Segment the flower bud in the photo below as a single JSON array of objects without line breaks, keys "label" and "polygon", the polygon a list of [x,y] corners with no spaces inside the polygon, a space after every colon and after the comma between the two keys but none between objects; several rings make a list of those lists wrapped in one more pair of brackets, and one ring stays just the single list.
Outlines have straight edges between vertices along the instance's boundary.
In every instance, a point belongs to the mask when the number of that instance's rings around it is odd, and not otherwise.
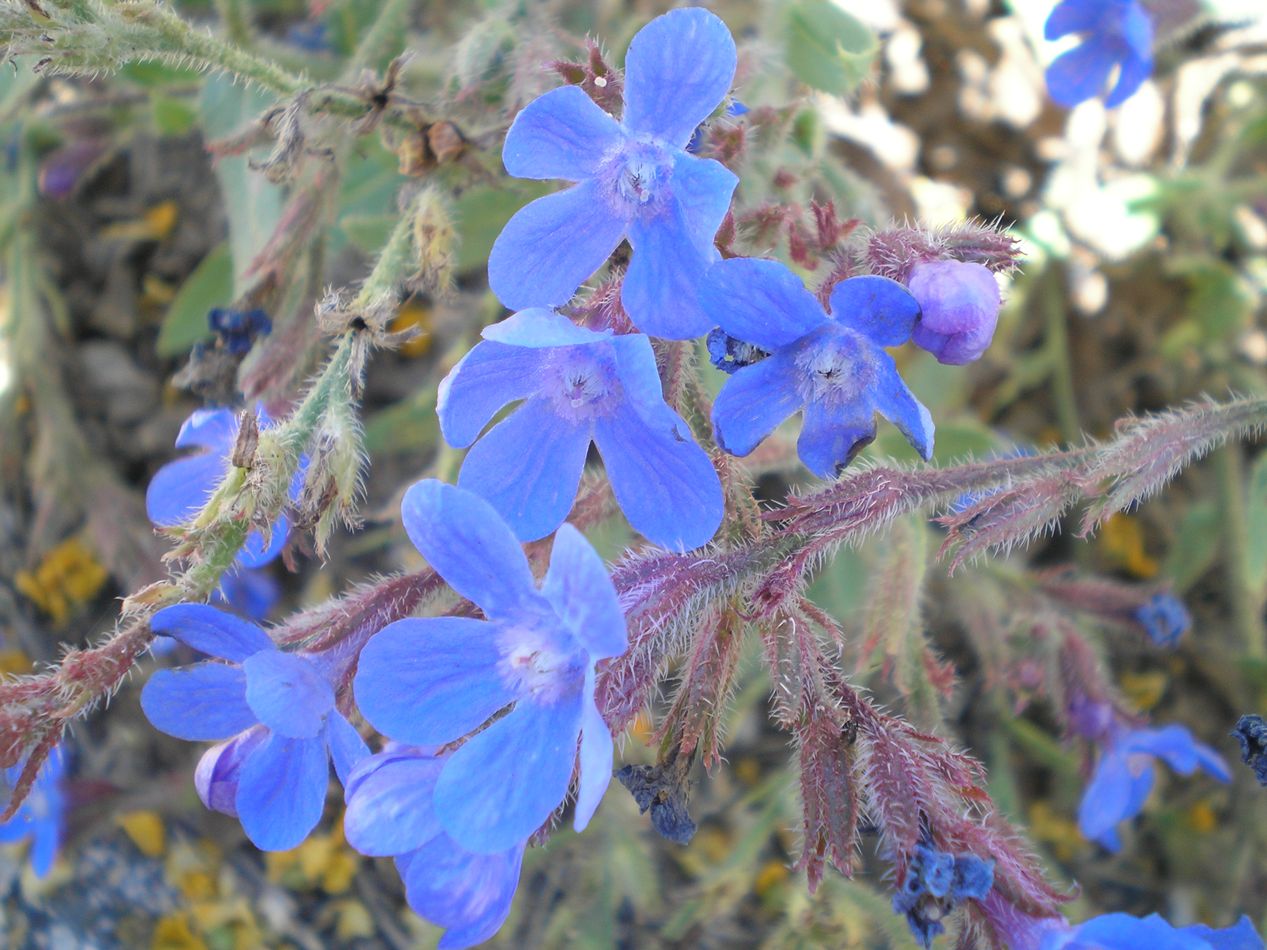
[{"label": "flower bud", "polygon": [[913,342],[933,354],[942,364],[961,365],[978,359],[990,344],[997,322],[1001,302],[998,286],[992,273],[982,264],[947,260],[919,264],[912,270],[908,286],[923,310],[914,330]]}]

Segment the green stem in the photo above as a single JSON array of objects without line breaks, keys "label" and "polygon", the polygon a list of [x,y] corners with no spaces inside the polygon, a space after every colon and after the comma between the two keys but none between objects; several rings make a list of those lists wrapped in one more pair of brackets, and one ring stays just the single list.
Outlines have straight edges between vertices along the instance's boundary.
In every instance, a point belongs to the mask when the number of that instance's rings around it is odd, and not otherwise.
[{"label": "green stem", "polygon": [[1261,660],[1267,658],[1267,648],[1260,613],[1248,572],[1249,556],[1249,538],[1247,526],[1246,495],[1243,472],[1241,446],[1235,442],[1230,442],[1216,453],[1215,461],[1220,485],[1220,513],[1223,525],[1225,566],[1234,622],[1242,651],[1246,657]]},{"label": "green stem", "polygon": [[224,25],[226,34],[231,42],[241,47],[249,47],[252,41],[251,18],[247,0],[215,0],[216,9]]},{"label": "green stem", "polygon": [[1041,301],[1045,324],[1046,348],[1052,372],[1052,394],[1063,441],[1068,445],[1075,445],[1082,438],[1082,428],[1079,419],[1071,361],[1067,325],[1068,311],[1064,304],[1065,298],[1061,268],[1052,264],[1040,285]]},{"label": "green stem", "polygon": [[377,70],[405,49],[405,37],[409,13],[416,0],[383,0],[375,21],[364,34],[350,59],[344,72],[346,81],[355,81],[364,69]]},{"label": "green stem", "polygon": [[353,310],[369,309],[386,296],[394,295],[401,282],[417,271],[418,267],[413,238],[413,227],[417,198],[399,217],[372,270],[351,306]]}]

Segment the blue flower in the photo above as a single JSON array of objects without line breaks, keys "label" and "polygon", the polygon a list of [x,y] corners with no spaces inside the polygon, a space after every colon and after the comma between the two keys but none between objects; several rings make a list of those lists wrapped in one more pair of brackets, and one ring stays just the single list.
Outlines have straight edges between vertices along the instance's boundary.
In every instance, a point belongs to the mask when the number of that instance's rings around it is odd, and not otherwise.
[{"label": "blue flower", "polygon": [[387,750],[362,761],[353,770],[344,789],[348,806],[343,830],[351,847],[369,856],[393,856],[405,885],[408,903],[421,916],[448,930],[439,942],[440,949],[469,947],[492,937],[506,920],[517,885],[525,846],[524,841],[495,854],[476,854],[463,848],[443,831],[432,805],[434,787],[446,760],[422,749],[392,744]]},{"label": "blue flower", "polygon": [[1169,592],[1159,592],[1152,595],[1132,612],[1133,618],[1144,627],[1147,634],[1156,645],[1171,648],[1175,647],[1182,635],[1191,628],[1191,617],[1181,599]]},{"label": "blue flower", "polygon": [[211,603],[224,605],[234,612],[251,620],[264,620],[280,597],[281,592],[277,579],[270,573],[264,570],[249,570],[239,567],[234,567],[222,577],[220,587],[212,594]]},{"label": "blue flower", "polygon": [[[12,843],[28,839],[32,841],[30,857],[32,867],[37,876],[45,877],[51,869],[63,839],[65,820],[68,804],[62,785],[65,772],[65,753],[59,745],[50,752],[32,786],[28,796],[9,820],[0,826],[0,843]],[[21,762],[4,770],[5,783],[11,787],[18,782],[25,763]]]},{"label": "blue flower", "polygon": [[1140,814],[1154,783],[1154,758],[1161,758],[1180,774],[1189,775],[1199,768],[1222,783],[1230,782],[1231,775],[1226,763],[1214,750],[1196,741],[1187,729],[1177,724],[1160,728],[1122,730],[1113,737],[1103,752],[1083,796],[1079,810],[1079,828],[1086,838],[1097,841],[1108,850],[1118,851],[1122,846],[1115,826]]},{"label": "blue flower", "polygon": [[982,264],[949,260],[922,263],[913,268],[908,284],[909,291],[921,307],[921,313],[912,333],[912,342],[934,355],[943,364],[962,365],[979,359],[990,344],[996,327],[1001,303],[998,285],[992,273]]},{"label": "blue flower", "polygon": [[[443,434],[451,446],[471,448],[460,471],[459,485],[487,499],[523,541],[543,538],[561,524],[572,507],[591,442],[596,443],[615,497],[633,527],[654,543],[671,548],[693,549],[713,538],[725,511],[720,481],[706,453],[695,442],[688,426],[664,401],[652,346],[643,334],[613,335],[580,328],[553,311],[534,309],[520,312],[484,331],[485,340],[474,347],[440,384],[437,409]],[[520,407],[480,438],[481,431],[501,408],[520,399]]]},{"label": "blue flower", "polygon": [[227,741],[206,752],[199,765],[194,784],[207,807],[238,817],[250,841],[263,850],[287,850],[300,844],[321,818],[328,784],[328,757],[343,781],[354,764],[369,752],[360,736],[335,707],[335,686],[346,672],[345,665],[322,654],[283,653],[260,627],[206,605],[182,604],[163,609],[153,616],[150,627],[156,634],[171,636],[199,652],[228,661],[154,673],[141,694],[141,706],[151,723],[161,731],[188,741]]},{"label": "blue flower", "polygon": [[725,384],[713,406],[712,420],[718,444],[733,455],[746,456],[790,415],[804,408],[804,424],[797,448],[803,462],[818,477],[833,478],[875,435],[874,413],[879,412],[897,426],[925,460],[931,457],[934,427],[929,411],[909,392],[884,348],[908,342],[920,308],[915,300],[899,283],[879,276],[854,277],[837,284],[830,296],[831,313],[827,315],[790,269],[775,261],[735,258],[712,266],[701,289],[701,304],[725,333],[771,354],[757,363],[739,368]]},{"label": "blue flower", "polygon": [[1093,918],[1073,928],[1045,928],[1040,950],[1138,950],[1145,947],[1149,950],[1262,950],[1263,944],[1248,917],[1243,916],[1236,925],[1218,931],[1201,924],[1177,929],[1157,914],[1142,918],[1123,913],[1112,913]]},{"label": "blue flower", "polygon": [[514,215],[493,246],[489,260],[489,284],[499,299],[510,309],[563,305],[606,260],[627,237],[634,250],[622,287],[622,303],[634,324],[650,335],[676,339],[698,337],[711,327],[696,303],[699,279],[718,255],[712,241],[727,212],[738,178],[718,162],[690,155],[685,149],[697,126],[714,111],[728,93],[736,68],[736,47],[724,23],[706,9],[677,9],[653,20],[634,37],[626,54],[623,119],[618,123],[575,85],[558,88],[536,99],[518,114],[507,134],[502,156],[507,172],[519,178],[572,180],[576,186],[535,200]]},{"label": "blue flower", "polygon": [[1231,735],[1240,742],[1242,761],[1252,769],[1259,784],[1267,788],[1267,723],[1261,715],[1247,714],[1239,718]]},{"label": "blue flower", "polygon": [[[173,461],[159,469],[149,484],[146,495],[147,515],[156,526],[169,527],[183,524],[199,512],[228,472],[239,427],[238,416],[228,408],[196,410],[183,424],[175,443],[177,448],[200,447],[201,453]],[[259,568],[279,556],[288,538],[289,522],[284,514],[274,524],[268,542],[259,531],[251,532],[237,558],[237,565],[246,568]],[[308,457],[303,456],[291,486],[290,497],[296,500],[302,487]],[[262,409],[257,407],[256,412],[261,430],[271,427],[272,421]]]},{"label": "blue flower", "polygon": [[[691,154],[697,154],[704,141],[705,129],[702,122],[694,131],[690,140],[684,149]],[[749,108],[741,102],[735,100],[730,103],[724,113],[726,118],[737,118],[750,112]]]},{"label": "blue flower", "polygon": [[969,899],[981,900],[988,894],[993,884],[995,861],[970,854],[953,854],[918,844],[909,857],[901,889],[892,898],[893,912],[905,915],[912,933],[924,948],[930,947],[934,938],[945,930],[941,921],[963,901]]},{"label": "blue flower", "polygon": [[272,327],[271,321],[263,309],[254,309],[247,311],[224,308],[213,308],[208,315],[208,322],[211,330],[217,334],[228,352],[235,355],[243,355],[250,351],[256,337],[270,334]]},{"label": "blue flower", "polygon": [[1138,0],[1064,0],[1054,8],[1045,25],[1045,38],[1054,40],[1073,33],[1085,34],[1084,42],[1059,56],[1048,68],[1045,76],[1052,99],[1062,106],[1071,107],[1101,94],[1116,66],[1118,70],[1116,84],[1106,100],[1106,106],[1110,108],[1120,105],[1133,94],[1152,72],[1153,24],[1148,14]]},{"label": "blue flower", "polygon": [[613,739],[594,701],[595,663],[626,651],[628,634],[614,587],[598,555],[580,533],[567,524],[558,530],[544,583],[539,591],[518,541],[490,505],[475,494],[430,479],[413,485],[404,496],[402,515],[407,533],[422,555],[459,595],[476,603],[488,619],[445,617],[401,620],[381,630],[362,651],[354,686],[360,711],[377,730],[399,742],[428,747],[451,743],[493,721],[458,748],[440,770],[433,797],[438,824],[464,849],[481,854],[503,853],[526,839],[548,819],[568,793],[580,749],[575,824],[579,832],[590,820],[611,778]]}]

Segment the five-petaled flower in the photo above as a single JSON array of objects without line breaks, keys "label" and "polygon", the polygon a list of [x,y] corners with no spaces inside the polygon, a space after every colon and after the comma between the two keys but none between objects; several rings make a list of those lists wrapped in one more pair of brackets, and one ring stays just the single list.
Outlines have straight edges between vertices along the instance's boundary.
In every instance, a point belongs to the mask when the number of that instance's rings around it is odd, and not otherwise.
[{"label": "five-petaled flower", "polygon": [[[52,867],[63,838],[68,803],[62,784],[66,769],[65,759],[66,753],[61,745],[53,748],[41,768],[27,797],[9,820],[0,826],[0,843],[11,843],[31,839],[30,860],[36,876],[45,877]],[[17,782],[26,762],[20,762],[4,770],[4,780],[11,787]]]},{"label": "five-petaled flower", "polygon": [[934,426],[929,412],[906,387],[885,348],[909,341],[920,306],[898,282],[879,276],[853,277],[837,284],[830,296],[831,313],[827,315],[790,269],[775,261],[737,258],[714,264],[705,279],[700,298],[705,310],[726,333],[770,353],[768,357],[734,371],[713,406],[712,420],[718,444],[733,455],[745,456],[796,410],[804,409],[804,423],[797,447],[804,465],[821,478],[833,478],[876,434],[874,414],[879,412],[897,426],[925,460],[932,456]]},{"label": "five-petaled flower", "polygon": [[[522,540],[540,539],[561,525],[572,507],[591,442],[597,443],[613,493],[632,526],[655,544],[689,550],[710,541],[722,520],[724,505],[720,481],[706,453],[697,445],[687,424],[664,401],[654,353],[646,335],[600,333],[576,326],[554,311],[535,309],[522,311],[484,331],[484,339],[461,360],[441,384],[437,403],[441,429],[450,445],[470,448],[460,472],[459,486],[479,494],[497,510]],[[481,431],[502,407],[521,399],[519,408],[480,438]]]},{"label": "five-petaled flower", "polygon": [[343,830],[350,845],[369,856],[393,856],[405,886],[407,901],[416,913],[447,930],[437,946],[442,950],[470,947],[495,935],[507,917],[518,882],[525,845],[524,841],[495,854],[476,854],[461,847],[441,827],[431,803],[435,785],[446,760],[423,749],[391,743],[384,751],[363,760],[353,770],[344,789],[348,806]]},{"label": "five-petaled flower", "polygon": [[381,630],[362,651],[354,686],[361,714],[380,732],[402,743],[430,747],[451,743],[480,729],[449,757],[436,780],[433,801],[438,823],[463,849],[481,854],[502,853],[523,842],[550,817],[568,793],[580,749],[575,827],[583,830],[595,811],[612,775],[613,738],[594,701],[595,663],[627,650],[627,627],[611,580],[595,550],[570,524],[558,529],[543,586],[538,591],[522,547],[494,509],[477,495],[432,479],[412,485],[403,500],[402,517],[411,541],[455,591],[481,608],[488,620],[448,617],[400,620]]},{"label": "five-petaled flower", "polygon": [[655,336],[685,340],[703,334],[711,327],[696,303],[699,279],[718,255],[712,242],[728,208],[738,178],[718,162],[689,154],[686,148],[699,124],[720,105],[730,88],[736,68],[736,47],[725,24],[706,9],[678,9],[652,20],[633,38],[625,58],[624,115],[618,123],[576,86],[565,86],[537,98],[519,113],[508,132],[502,153],[507,172],[520,178],[573,180],[574,187],[535,200],[515,214],[494,244],[489,259],[489,286],[509,309],[563,305],[608,258],[624,238],[634,250],[622,287],[622,305],[638,329]]},{"label": "five-petaled flower", "polygon": [[1122,847],[1117,830],[1118,824],[1134,817],[1141,812],[1155,781],[1154,759],[1161,758],[1180,774],[1190,775],[1199,768],[1222,783],[1230,782],[1231,774],[1224,760],[1212,749],[1196,741],[1186,728],[1173,724],[1162,728],[1125,729],[1117,726],[1110,735],[1081,801],[1079,812],[1079,827],[1084,837],[1098,842],[1108,850],[1117,851]]},{"label": "five-petaled flower", "polygon": [[1135,92],[1151,73],[1153,66],[1153,25],[1149,15],[1138,0],[1063,0],[1053,10],[1045,24],[1045,38],[1054,40],[1073,33],[1086,34],[1081,44],[1057,57],[1047,69],[1046,78],[1049,91],[1054,101],[1065,107],[1071,107],[1101,94],[1116,67],[1118,79],[1104,103],[1110,108],[1120,105]]},{"label": "five-petaled flower", "polygon": [[335,686],[346,674],[346,657],[282,652],[260,627],[206,605],[180,604],[160,610],[150,621],[154,633],[169,636],[200,652],[226,661],[154,673],[141,694],[141,706],[152,724],[163,732],[188,741],[224,741],[202,755],[194,780],[205,806],[239,818],[250,841],[263,850],[287,850],[300,844],[321,818],[328,785],[328,759],[332,760],[341,782],[369,749],[335,705]]}]

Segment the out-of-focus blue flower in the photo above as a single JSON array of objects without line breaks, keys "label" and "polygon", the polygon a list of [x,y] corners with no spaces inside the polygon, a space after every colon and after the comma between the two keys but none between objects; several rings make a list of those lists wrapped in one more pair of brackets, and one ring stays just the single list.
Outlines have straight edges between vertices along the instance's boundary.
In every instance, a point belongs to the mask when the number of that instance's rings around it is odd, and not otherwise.
[{"label": "out-of-focus blue flower", "polygon": [[789,269],[776,261],[738,258],[719,262],[709,270],[701,290],[701,305],[725,333],[772,354],[755,364],[739,368],[726,383],[714,404],[712,417],[717,443],[732,455],[746,456],[784,420],[804,408],[804,422],[797,449],[804,464],[820,478],[833,478],[875,436],[877,411],[895,424],[925,460],[932,456],[934,426],[929,412],[906,387],[885,348],[908,342],[919,310],[918,302],[897,282],[880,276],[853,277],[836,285],[830,297],[829,315]]},{"label": "out-of-focus blue flower", "polygon": [[1250,714],[1241,716],[1238,720],[1231,735],[1237,739],[1241,747],[1242,761],[1251,767],[1260,785],[1267,786],[1267,725],[1262,716]]},{"label": "out-of-focus blue flower", "polygon": [[[483,331],[485,338],[460,361],[440,385],[437,408],[442,432],[451,446],[472,446],[460,471],[459,486],[485,498],[524,541],[544,537],[560,525],[572,507],[591,441],[597,444],[615,497],[633,527],[654,543],[670,548],[693,549],[713,538],[725,511],[720,481],[706,453],[697,445],[687,424],[664,401],[651,342],[642,334],[614,335],[581,328],[551,310],[525,310]],[[480,438],[481,431],[502,407],[520,399],[523,404]]]},{"label": "out-of-focus blue flower", "polygon": [[[36,876],[45,877],[51,869],[63,839],[68,804],[62,785],[66,766],[64,749],[60,745],[51,751],[36,778],[27,797],[10,820],[0,825],[0,843],[11,843],[31,839],[30,860]],[[4,773],[5,782],[11,788],[19,780],[25,761],[6,769]]]},{"label": "out-of-focus blue flower", "polygon": [[990,345],[997,323],[1001,301],[997,282],[989,269],[978,263],[948,260],[922,263],[913,268],[908,283],[909,290],[922,309],[912,334],[912,341],[935,356],[943,364],[960,365],[977,360]]},{"label": "out-of-focus blue flower", "polygon": [[1151,73],[1153,66],[1153,24],[1148,14],[1138,0],[1063,0],[1053,10],[1045,24],[1045,38],[1054,40],[1073,33],[1085,34],[1084,42],[1059,56],[1047,69],[1046,78],[1051,98],[1062,106],[1071,107],[1102,93],[1114,70],[1118,68],[1118,79],[1104,103],[1110,108],[1118,106],[1133,94]]},{"label": "out-of-focus blue flower", "polygon": [[327,53],[332,51],[332,45],[327,24],[320,21],[309,20],[293,24],[288,27],[285,36],[286,41],[291,45],[299,49],[316,53]]},{"label": "out-of-focus blue flower", "polygon": [[1143,918],[1123,913],[1113,913],[1094,918],[1074,927],[1058,928],[1046,927],[1040,950],[1181,950],[1262,950],[1263,944],[1248,917],[1243,916],[1236,925],[1219,930],[1203,925],[1175,928],[1156,913]]},{"label": "out-of-focus blue flower", "polygon": [[188,741],[227,741],[208,750],[199,763],[194,782],[206,807],[238,817],[249,839],[263,850],[287,850],[300,844],[321,818],[328,784],[328,760],[332,760],[341,782],[368,750],[358,733],[335,707],[335,686],[346,671],[346,663],[319,654],[283,653],[260,627],[206,605],[182,604],[163,609],[153,616],[150,627],[156,634],[170,636],[204,654],[228,661],[155,672],[141,693],[141,706],[151,723],[161,731]]},{"label": "out-of-focus blue flower", "polygon": [[1182,600],[1170,592],[1159,592],[1154,594],[1133,611],[1132,615],[1136,621],[1142,625],[1150,638],[1156,645],[1171,648],[1175,647],[1182,635],[1191,628],[1191,617]]},{"label": "out-of-focus blue flower", "polygon": [[500,928],[509,913],[520,872],[524,841],[494,854],[476,854],[465,849],[445,833],[436,816],[432,802],[435,785],[446,760],[419,748],[391,744],[387,750],[364,760],[354,768],[344,789],[348,806],[343,830],[350,845],[368,856],[395,856],[409,903],[416,913],[447,930],[439,943],[440,949],[469,947],[490,938]]},{"label": "out-of-focus blue flower", "polygon": [[[199,447],[203,452],[167,463],[154,476],[147,489],[146,505],[149,518],[156,526],[169,527],[182,524],[199,512],[228,472],[239,428],[239,419],[231,409],[198,409],[183,423],[175,443],[177,448]],[[251,531],[235,563],[244,568],[259,568],[280,555],[288,537],[290,523],[284,514],[274,523],[268,542],[259,531]],[[301,460],[290,489],[291,500],[298,499],[308,461],[306,454]],[[256,412],[261,430],[272,427],[272,419],[258,406]]]},{"label": "out-of-focus blue flower", "polygon": [[266,570],[249,570],[236,566],[223,576],[219,588],[212,594],[211,603],[224,605],[237,614],[256,621],[265,619],[280,597],[280,587],[276,578]]},{"label": "out-of-focus blue flower", "polygon": [[537,199],[515,214],[495,242],[489,257],[489,286],[510,309],[563,305],[627,237],[634,251],[622,285],[622,305],[638,329],[659,337],[685,339],[700,336],[711,326],[697,305],[698,282],[717,255],[713,241],[729,207],[738,178],[718,162],[690,155],[685,149],[697,126],[712,113],[728,93],[736,68],[736,47],[725,24],[706,9],[677,9],[654,19],[634,36],[625,58],[624,115],[618,123],[575,85],[558,88],[534,100],[518,114],[508,132],[503,151],[505,170],[519,178],[573,180],[575,187]]},{"label": "out-of-focus blue flower", "polygon": [[1179,774],[1188,775],[1200,769],[1221,782],[1230,782],[1230,772],[1224,760],[1212,749],[1196,741],[1186,728],[1173,724],[1166,727],[1122,730],[1112,737],[1103,751],[1081,801],[1079,812],[1079,827],[1084,837],[1096,841],[1109,850],[1118,851],[1121,845],[1116,826],[1140,814],[1153,785],[1155,777],[1154,759],[1160,758]]},{"label": "out-of-focus blue flower", "polygon": [[210,329],[219,336],[226,350],[235,355],[242,355],[248,352],[257,337],[269,334],[272,328],[271,321],[263,309],[254,309],[247,311],[225,308],[214,308],[209,312],[208,319]]},{"label": "out-of-focus blue flower", "polygon": [[480,606],[488,620],[450,617],[399,620],[378,633],[361,652],[354,688],[360,711],[375,728],[396,741],[427,747],[444,745],[469,734],[509,707],[510,711],[464,742],[442,767],[434,791],[434,809],[441,828],[465,849],[481,854],[503,853],[525,840],[545,822],[568,793],[580,748],[575,823],[578,832],[588,824],[612,776],[613,736],[594,702],[595,663],[626,651],[628,634],[615,590],[599,556],[579,532],[567,524],[558,530],[544,583],[539,591],[519,543],[494,509],[476,494],[431,479],[413,485],[405,495],[401,513],[408,535],[426,559],[457,593]]},{"label": "out-of-focus blue flower", "polygon": [[[692,154],[697,154],[703,142],[704,130],[704,123],[701,123],[695,130],[686,147],[686,151]],[[735,118],[746,114],[751,110],[744,104],[736,100],[731,102],[724,113],[727,118]]]},{"label": "out-of-focus blue flower", "polygon": [[931,946],[934,938],[945,930],[941,921],[963,901],[969,899],[981,900],[988,894],[993,884],[995,861],[970,854],[952,854],[922,844],[916,846],[909,858],[902,886],[892,898],[894,912],[906,916],[908,924],[917,941],[926,948]]}]

